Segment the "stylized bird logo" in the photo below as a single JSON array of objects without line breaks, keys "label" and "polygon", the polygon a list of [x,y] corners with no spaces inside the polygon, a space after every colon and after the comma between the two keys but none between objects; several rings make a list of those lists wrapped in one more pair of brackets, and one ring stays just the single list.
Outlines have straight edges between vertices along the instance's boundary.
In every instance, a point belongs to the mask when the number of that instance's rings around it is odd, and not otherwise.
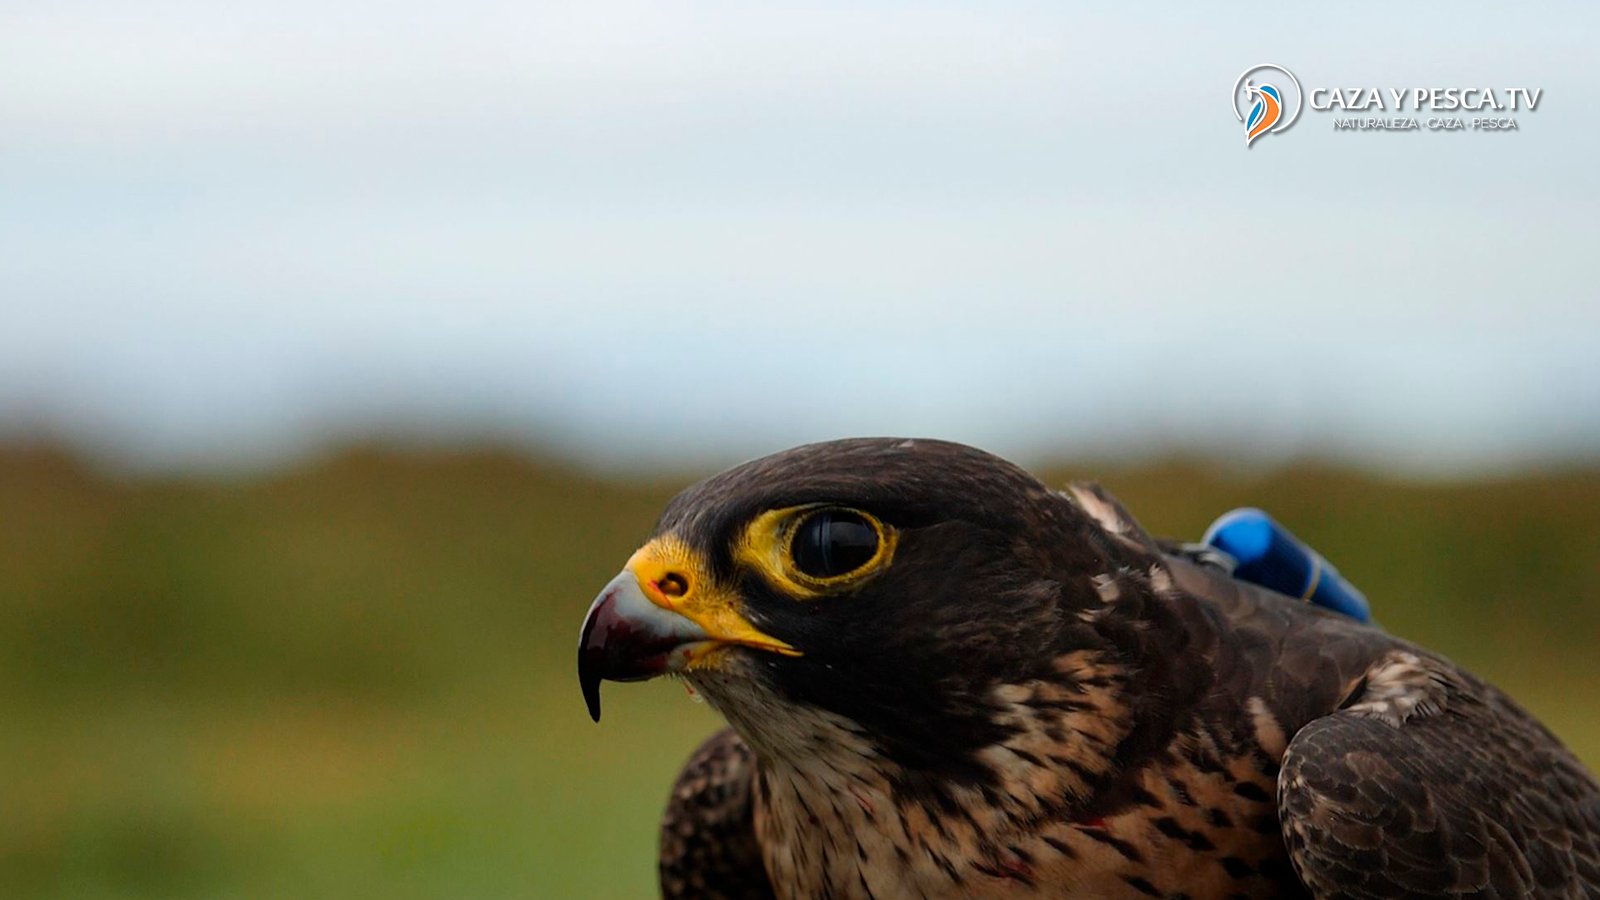
[{"label": "stylized bird logo", "polygon": [[1270,130],[1279,122],[1283,113],[1282,94],[1276,86],[1264,83],[1258,86],[1251,82],[1246,82],[1245,90],[1254,103],[1246,121],[1247,133],[1247,148],[1256,138]]}]

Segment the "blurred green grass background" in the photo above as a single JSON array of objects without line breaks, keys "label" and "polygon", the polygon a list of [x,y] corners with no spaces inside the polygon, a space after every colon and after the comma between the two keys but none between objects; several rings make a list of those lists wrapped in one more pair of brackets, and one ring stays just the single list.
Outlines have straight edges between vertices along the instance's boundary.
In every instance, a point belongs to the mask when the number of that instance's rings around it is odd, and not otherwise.
[{"label": "blurred green grass background", "polygon": [[[652,895],[656,818],[677,765],[717,719],[671,682],[607,687],[605,722],[589,723],[573,677],[575,636],[585,606],[648,531],[661,505],[688,477],[617,483],[509,453],[357,451],[268,477],[237,481],[122,480],[99,475],[58,450],[10,448],[0,461],[0,897],[389,897],[396,898],[627,897]],[[1338,564],[1368,594],[1386,627],[1453,657],[1518,696],[1594,768],[1600,761],[1594,694],[1600,678],[1600,471],[1576,471],[1486,482],[1405,484],[1310,466],[1251,476],[1177,463],[1142,468],[1043,472],[1051,481],[1096,474],[1156,533],[1194,537],[1223,509],[1263,505]]]}]

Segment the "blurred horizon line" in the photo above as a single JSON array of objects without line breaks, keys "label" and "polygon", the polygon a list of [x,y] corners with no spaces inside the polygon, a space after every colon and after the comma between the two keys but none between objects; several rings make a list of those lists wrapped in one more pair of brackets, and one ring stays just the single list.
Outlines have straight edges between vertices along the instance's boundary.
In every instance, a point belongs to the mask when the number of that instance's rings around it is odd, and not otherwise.
[{"label": "blurred horizon line", "polygon": [[[44,460],[67,465],[95,479],[139,483],[259,482],[365,459],[432,462],[507,460],[561,476],[624,484],[698,479],[745,461],[807,442],[775,444],[752,452],[715,452],[620,459],[596,459],[575,442],[550,435],[542,438],[481,432],[444,434],[402,429],[371,429],[312,440],[270,455],[217,455],[180,459],[142,456],[106,442],[98,443],[43,429],[0,429],[0,468]],[[1439,485],[1503,483],[1589,475],[1600,477],[1600,450],[1432,469],[1381,463],[1373,458],[1306,451],[1271,454],[1245,451],[1231,453],[1174,442],[1154,444],[1128,453],[1051,451],[1040,446],[1010,450],[962,439],[1044,477],[1069,473],[1076,477],[1159,471],[1192,471],[1223,480],[1258,480],[1289,472],[1316,472],[1396,485]],[[880,436],[957,440],[938,434],[837,434],[817,439]]]}]

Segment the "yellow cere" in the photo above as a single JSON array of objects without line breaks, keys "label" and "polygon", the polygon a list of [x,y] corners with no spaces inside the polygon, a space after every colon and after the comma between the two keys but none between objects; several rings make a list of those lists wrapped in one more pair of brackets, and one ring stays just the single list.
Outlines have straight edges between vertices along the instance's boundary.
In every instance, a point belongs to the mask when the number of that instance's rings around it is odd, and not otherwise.
[{"label": "yellow cere", "polygon": [[802,655],[795,648],[760,631],[747,620],[740,610],[741,603],[735,591],[714,581],[702,557],[679,538],[669,534],[654,539],[636,551],[624,567],[637,578],[642,592],[651,603],[693,621],[707,633],[710,639],[706,646],[693,648],[689,652],[690,667],[714,652],[720,644],[737,644],[793,656]]}]

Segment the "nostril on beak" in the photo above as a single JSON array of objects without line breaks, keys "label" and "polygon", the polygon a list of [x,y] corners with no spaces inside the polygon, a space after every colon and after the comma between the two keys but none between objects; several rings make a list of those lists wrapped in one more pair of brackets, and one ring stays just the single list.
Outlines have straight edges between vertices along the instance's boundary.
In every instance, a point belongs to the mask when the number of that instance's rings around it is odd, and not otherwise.
[{"label": "nostril on beak", "polygon": [[688,590],[688,582],[685,576],[675,572],[669,572],[656,582],[656,587],[664,596],[676,598],[685,595]]}]

